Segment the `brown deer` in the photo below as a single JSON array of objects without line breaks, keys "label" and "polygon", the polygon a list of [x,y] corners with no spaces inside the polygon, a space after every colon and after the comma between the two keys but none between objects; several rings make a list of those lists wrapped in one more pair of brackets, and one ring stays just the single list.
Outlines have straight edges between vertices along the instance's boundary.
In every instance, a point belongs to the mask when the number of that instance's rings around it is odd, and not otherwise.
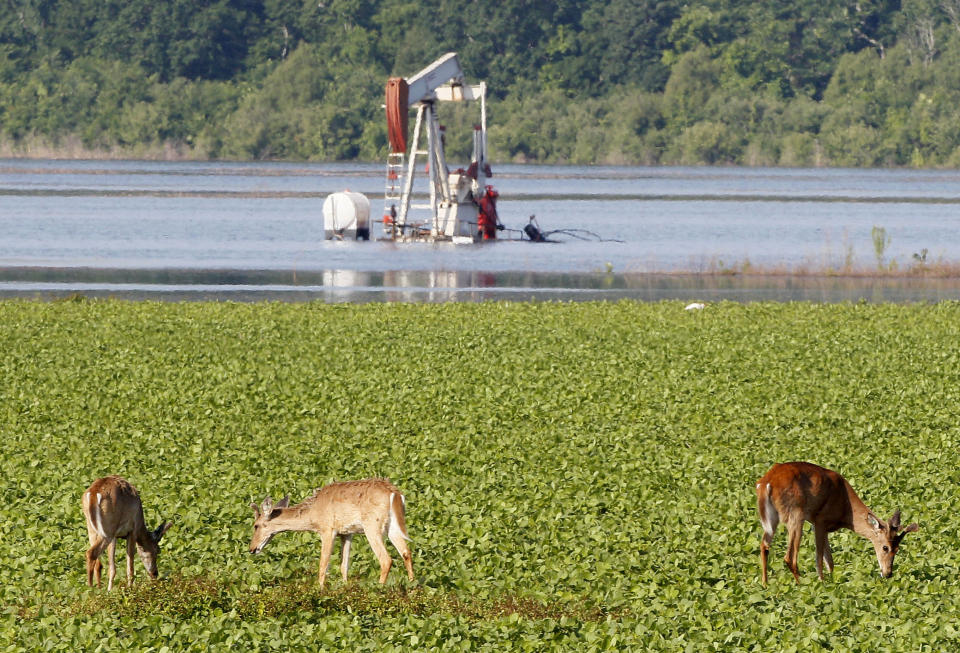
[{"label": "brown deer", "polygon": [[317,531],[321,538],[321,556],[319,565],[318,584],[323,588],[336,535],[342,540],[341,572],[344,582],[347,581],[351,542],[354,534],[363,532],[380,563],[380,583],[385,584],[392,562],[383,541],[385,534],[403,558],[409,579],[413,581],[412,557],[405,541],[409,540],[405,523],[405,498],[398,488],[385,479],[367,479],[355,481],[333,483],[316,491],[300,504],[290,507],[288,496],[274,505],[270,497],[266,497],[261,506],[251,503],[255,516],[253,537],[248,551],[258,554],[275,534],[286,531]]},{"label": "brown deer", "polygon": [[851,486],[839,473],[805,462],[776,463],[756,484],[756,490],[760,520],[764,531],[761,543],[762,584],[766,587],[768,550],[780,521],[784,523],[788,532],[788,545],[785,562],[799,584],[799,577],[797,561],[804,520],[811,522],[814,527],[816,545],[816,561],[818,576],[822,581],[824,559],[829,572],[833,572],[833,562],[827,534],[842,528],[847,528],[870,540],[874,546],[882,577],[889,578],[893,573],[893,562],[901,541],[906,533],[917,531],[919,527],[915,522],[901,530],[899,509],[886,522],[876,517],[859,498]]},{"label": "brown deer", "polygon": [[108,553],[109,566],[108,575],[108,590],[112,590],[113,583],[116,575],[115,550],[118,537],[126,539],[126,558],[127,586],[132,585],[134,574],[134,547],[138,549],[143,565],[152,579],[158,578],[157,561],[160,539],[172,524],[168,522],[162,523],[155,531],[148,531],[145,526],[142,505],[137,490],[126,480],[118,476],[109,476],[95,480],[83,495],[82,506],[88,532],[90,547],[86,553],[87,584],[100,586],[102,564],[100,558],[105,548]]}]

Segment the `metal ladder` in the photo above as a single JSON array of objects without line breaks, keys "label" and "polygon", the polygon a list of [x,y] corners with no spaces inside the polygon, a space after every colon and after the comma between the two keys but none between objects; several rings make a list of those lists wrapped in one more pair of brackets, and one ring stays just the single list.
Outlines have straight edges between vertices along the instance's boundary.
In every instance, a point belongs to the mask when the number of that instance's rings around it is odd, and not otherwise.
[{"label": "metal ladder", "polygon": [[[395,212],[399,212],[402,195],[404,170],[405,166],[405,153],[390,153],[388,155],[386,174],[386,180],[384,198],[384,217],[391,216],[391,207],[395,207]],[[385,235],[389,237],[393,234],[394,226],[385,224],[384,227]]]}]

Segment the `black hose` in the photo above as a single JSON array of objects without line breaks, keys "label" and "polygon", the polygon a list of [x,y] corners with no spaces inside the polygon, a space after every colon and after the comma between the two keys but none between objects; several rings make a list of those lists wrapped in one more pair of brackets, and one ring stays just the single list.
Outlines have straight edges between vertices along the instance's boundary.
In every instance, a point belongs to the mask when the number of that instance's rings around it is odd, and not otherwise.
[{"label": "black hose", "polygon": [[[624,243],[625,241],[617,239],[604,239],[594,232],[583,229],[563,229],[547,231],[541,231],[534,221],[533,215],[529,223],[521,230],[498,225],[498,230],[511,234],[517,234],[520,238],[513,238],[509,240],[528,240],[532,242],[559,243],[564,241],[552,239],[551,236],[558,234],[565,235],[586,241]],[[477,222],[471,221],[464,221],[475,227],[479,226]]]},{"label": "black hose", "polygon": [[[624,243],[625,241],[617,239],[604,239],[594,232],[582,229],[561,229],[546,232],[542,235],[549,237],[555,234],[560,234],[567,235],[574,238],[587,241],[606,242]],[[580,234],[585,234],[585,236]]]}]

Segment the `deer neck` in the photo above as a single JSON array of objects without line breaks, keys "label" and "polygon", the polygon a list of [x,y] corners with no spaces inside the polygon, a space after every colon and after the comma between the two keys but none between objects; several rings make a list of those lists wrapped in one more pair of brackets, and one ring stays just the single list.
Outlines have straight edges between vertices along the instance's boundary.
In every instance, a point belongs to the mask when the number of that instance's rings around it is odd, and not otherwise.
[{"label": "deer neck", "polygon": [[140,527],[135,530],[132,536],[137,546],[142,550],[156,554],[159,549],[158,545],[153,539],[149,531],[147,531],[145,527]]},{"label": "deer neck", "polygon": [[867,515],[872,513],[869,509],[848,485],[847,490],[849,498],[851,524],[849,524],[849,528],[858,534],[872,541],[875,536],[875,529],[870,526],[867,520]]},{"label": "deer neck", "polygon": [[274,532],[297,531],[303,531],[312,530],[310,520],[295,507],[281,509],[280,514],[268,521]]}]

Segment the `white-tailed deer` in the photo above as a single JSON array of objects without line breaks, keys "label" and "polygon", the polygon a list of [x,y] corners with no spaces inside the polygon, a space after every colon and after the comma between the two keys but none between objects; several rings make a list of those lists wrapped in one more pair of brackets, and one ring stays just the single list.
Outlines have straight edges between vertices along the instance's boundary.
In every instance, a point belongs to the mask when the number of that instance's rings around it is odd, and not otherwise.
[{"label": "white-tailed deer", "polygon": [[776,463],[756,484],[758,509],[763,530],[761,545],[762,583],[767,584],[767,562],[770,545],[779,523],[783,522],[788,532],[788,545],[785,562],[799,583],[797,560],[804,521],[810,521],[814,527],[816,546],[816,561],[818,576],[822,581],[824,560],[829,572],[833,572],[833,562],[827,534],[842,528],[847,528],[870,540],[874,546],[882,578],[892,577],[894,559],[904,534],[918,530],[918,524],[913,523],[901,530],[899,509],[886,522],[876,517],[859,498],[848,482],[839,473],[805,462]]},{"label": "white-tailed deer", "polygon": [[118,476],[109,476],[96,480],[83,495],[82,506],[88,532],[90,547],[86,553],[87,584],[100,586],[102,564],[100,558],[105,548],[108,553],[109,566],[108,573],[108,590],[112,590],[116,573],[115,552],[117,538],[126,538],[126,557],[127,585],[132,585],[134,573],[134,547],[138,549],[143,565],[151,578],[157,579],[157,560],[160,539],[172,524],[168,522],[162,523],[155,531],[148,531],[145,526],[141,501],[136,489],[124,479]]},{"label": "white-tailed deer", "polygon": [[333,483],[318,490],[299,504],[289,508],[289,496],[274,505],[270,497],[265,499],[259,508],[254,502],[250,504],[255,514],[254,531],[249,549],[250,553],[259,553],[275,534],[286,531],[314,531],[320,534],[322,544],[318,578],[320,586],[324,585],[335,537],[339,536],[342,541],[341,574],[346,583],[350,557],[351,540],[354,534],[363,532],[379,561],[380,567],[380,583],[385,584],[392,562],[383,541],[384,535],[388,537],[403,558],[409,579],[413,581],[412,558],[406,543],[408,539],[405,521],[405,498],[398,488],[385,479],[368,479],[355,481]]}]

